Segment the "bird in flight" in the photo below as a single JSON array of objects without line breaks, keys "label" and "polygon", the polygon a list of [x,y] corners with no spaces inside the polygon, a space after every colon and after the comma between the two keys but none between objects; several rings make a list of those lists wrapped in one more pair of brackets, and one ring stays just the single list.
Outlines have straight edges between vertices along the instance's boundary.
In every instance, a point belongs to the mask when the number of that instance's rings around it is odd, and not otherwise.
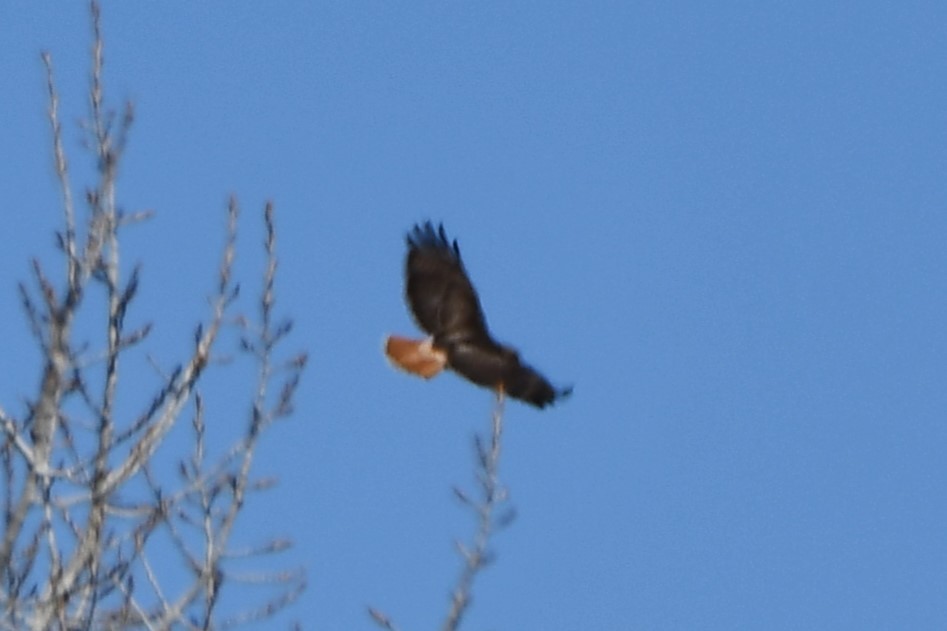
[{"label": "bird in flight", "polygon": [[422,225],[416,225],[407,236],[408,249],[405,266],[406,299],[417,325],[430,336],[420,340],[393,335],[387,338],[385,347],[386,355],[399,368],[429,380],[447,367],[473,383],[494,390],[498,393],[543,408],[571,394],[572,388],[555,388],[543,375],[521,360],[516,350],[494,340],[488,330],[477,294],[466,272],[456,240],[449,241],[442,224],[436,227],[429,221]]}]

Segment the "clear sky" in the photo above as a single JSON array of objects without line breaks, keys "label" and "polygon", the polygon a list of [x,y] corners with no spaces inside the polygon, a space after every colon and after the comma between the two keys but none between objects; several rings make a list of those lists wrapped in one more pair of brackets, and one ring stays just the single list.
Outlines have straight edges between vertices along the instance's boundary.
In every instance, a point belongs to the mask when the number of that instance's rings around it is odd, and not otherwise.
[{"label": "clear sky", "polygon": [[[371,629],[365,605],[383,608],[404,630],[437,628],[459,565],[451,540],[471,534],[473,523],[450,492],[472,480],[471,435],[488,426],[492,395],[449,374],[427,383],[393,371],[379,352],[384,334],[415,330],[402,301],[403,235],[415,221],[432,218],[458,238],[493,331],[558,383],[576,385],[572,399],[548,411],[508,404],[502,474],[519,518],[495,540],[496,562],[478,582],[467,629],[947,629],[947,5],[940,2],[359,2],[288,2],[105,2],[106,80],[112,103],[133,99],[138,112],[118,192],[125,208],[154,208],[157,218],[130,233],[123,255],[144,265],[140,300],[128,317],[159,323],[152,352],[186,348],[213,284],[229,192],[243,202],[241,274],[253,285],[259,268],[260,210],[265,199],[275,200],[280,237],[279,308],[297,319],[292,344],[312,352],[294,417],[271,430],[256,463],[260,474],[280,476],[277,490],[251,500],[240,528],[245,540],[286,533],[297,541],[288,563],[308,567],[309,589],[289,616],[317,629]],[[0,133],[4,247],[0,249],[1,401],[12,410],[35,391],[40,369],[15,292],[32,256],[50,257],[59,219],[39,50],[54,54],[77,180],[83,173],[77,120],[86,113],[88,18],[83,3],[20,3],[0,6]]]}]

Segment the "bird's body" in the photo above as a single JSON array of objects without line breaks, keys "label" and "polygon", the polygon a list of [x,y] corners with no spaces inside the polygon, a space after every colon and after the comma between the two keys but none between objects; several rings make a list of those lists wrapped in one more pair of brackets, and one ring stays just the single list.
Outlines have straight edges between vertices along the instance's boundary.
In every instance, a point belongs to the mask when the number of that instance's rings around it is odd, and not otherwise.
[{"label": "bird's body", "polygon": [[430,337],[425,340],[415,340],[391,335],[386,342],[386,354],[399,367],[425,378],[431,378],[447,367],[474,383],[542,408],[569,394],[571,389],[556,389],[539,373],[521,360],[515,349],[496,342],[489,333],[477,294],[465,270],[456,241],[449,241],[442,225],[435,229],[431,222],[416,226],[407,236],[408,251],[405,267],[407,302],[417,323]]}]

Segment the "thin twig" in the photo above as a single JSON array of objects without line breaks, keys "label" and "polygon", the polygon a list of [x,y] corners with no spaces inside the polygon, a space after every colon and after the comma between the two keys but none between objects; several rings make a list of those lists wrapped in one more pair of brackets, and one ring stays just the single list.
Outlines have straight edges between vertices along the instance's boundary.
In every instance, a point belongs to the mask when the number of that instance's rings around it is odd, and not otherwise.
[{"label": "thin twig", "polygon": [[506,491],[499,481],[498,472],[502,441],[504,394],[501,389],[497,395],[496,405],[492,417],[489,445],[484,445],[482,440],[477,439],[478,473],[481,494],[480,501],[472,506],[477,516],[477,529],[470,547],[465,547],[458,543],[458,549],[464,561],[462,570],[452,594],[450,608],[442,627],[442,631],[456,631],[471,601],[473,583],[478,574],[490,561],[489,545],[491,537],[497,525],[494,516],[498,508],[506,499]]}]

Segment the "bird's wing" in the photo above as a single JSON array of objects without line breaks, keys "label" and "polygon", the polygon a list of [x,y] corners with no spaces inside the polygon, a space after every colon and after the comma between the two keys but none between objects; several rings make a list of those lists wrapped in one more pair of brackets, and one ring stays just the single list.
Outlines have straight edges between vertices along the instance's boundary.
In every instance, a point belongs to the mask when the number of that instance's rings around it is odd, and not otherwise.
[{"label": "bird's wing", "polygon": [[518,355],[513,349],[478,340],[452,345],[449,352],[449,362],[452,369],[469,380],[479,385],[502,391],[508,396],[541,408],[571,394],[571,388],[557,389],[540,373],[530,366],[521,362]]},{"label": "bird's wing", "polygon": [[572,388],[557,389],[541,374],[530,366],[517,362],[516,366],[511,366],[507,372],[503,384],[505,393],[512,398],[518,399],[540,408],[553,404],[559,399],[569,396],[572,392]]},{"label": "bird's wing", "polygon": [[456,241],[449,241],[442,226],[436,229],[430,221],[422,226],[418,225],[407,235],[408,252],[406,263],[406,296],[411,310],[419,326],[428,333],[444,339],[471,339],[479,337],[488,337],[485,321],[477,294],[465,270]]}]

